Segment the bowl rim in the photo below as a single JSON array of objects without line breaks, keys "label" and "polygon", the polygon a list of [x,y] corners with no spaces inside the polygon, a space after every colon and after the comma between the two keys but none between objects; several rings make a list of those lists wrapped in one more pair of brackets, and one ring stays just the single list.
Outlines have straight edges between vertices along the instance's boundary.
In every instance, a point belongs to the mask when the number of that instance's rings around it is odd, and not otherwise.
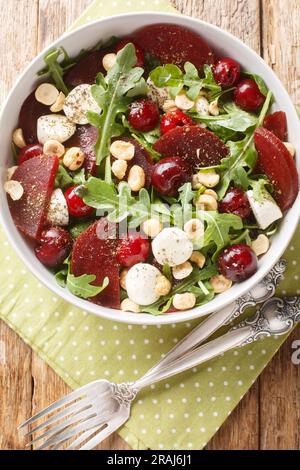
[{"label": "bowl rim", "polygon": [[[51,283],[41,275],[35,267],[31,265],[30,261],[23,252],[16,239],[10,232],[5,219],[0,210],[0,220],[9,241],[20,258],[34,276],[39,280],[49,289],[65,301],[72,304],[78,308],[106,319],[128,324],[151,325],[169,324],[181,322],[187,322],[207,315],[215,311],[221,310],[251,290],[272,268],[282,255],[289,244],[298,224],[300,216],[300,196],[299,194],[293,206],[284,217],[282,224],[286,223],[287,214],[293,211],[293,217],[289,219],[289,230],[276,256],[270,261],[261,265],[258,270],[250,279],[239,285],[238,293],[223,300],[222,294],[206,304],[186,311],[156,316],[144,313],[138,314],[120,311],[97,305],[89,301],[79,298],[57,285],[54,279]],[[59,46],[63,40],[81,32],[87,31],[95,25],[112,22],[116,19],[125,19],[131,17],[151,18],[156,17],[158,22],[174,23],[178,23],[178,18],[183,19],[195,27],[207,28],[217,31],[237,43],[255,57],[256,61],[260,62],[280,88],[287,102],[292,105],[288,115],[299,123],[299,134],[300,132],[300,122],[295,108],[287,91],[279,78],[267,63],[252,49],[240,39],[229,32],[215,25],[199,19],[177,13],[147,11],[143,12],[124,13],[94,20],[73,30],[68,31],[42,50],[29,64],[19,76],[7,96],[2,106],[0,117],[0,127],[2,122],[7,105],[27,73],[45,54],[53,48]],[[117,318],[115,312],[123,312]]]}]

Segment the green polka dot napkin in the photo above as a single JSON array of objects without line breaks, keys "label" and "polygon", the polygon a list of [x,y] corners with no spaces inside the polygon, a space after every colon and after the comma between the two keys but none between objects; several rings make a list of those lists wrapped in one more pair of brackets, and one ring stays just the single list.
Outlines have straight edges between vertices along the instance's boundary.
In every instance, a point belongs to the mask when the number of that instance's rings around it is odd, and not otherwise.
[{"label": "green polka dot napkin", "polygon": [[[0,317],[16,332],[72,387],[76,388],[98,378],[105,378],[115,381],[133,381],[159,360],[162,354],[166,352],[196,325],[198,321],[162,326],[140,326],[120,324],[98,318],[76,308],[55,296],[34,278],[22,264],[13,251],[0,227]],[[202,449],[234,408],[258,376],[285,339],[280,337],[259,342],[242,349],[227,353],[222,357],[164,382],[154,385],[140,394],[134,404],[131,418],[119,432],[133,449]],[[127,11],[146,9],[146,2],[142,0],[103,2],[96,0],[77,22],[76,26],[97,17]],[[300,294],[298,278],[299,271],[300,233],[299,229],[284,257],[289,262],[285,278],[280,287],[279,294]],[[171,10],[167,1],[154,0],[150,9]]]}]

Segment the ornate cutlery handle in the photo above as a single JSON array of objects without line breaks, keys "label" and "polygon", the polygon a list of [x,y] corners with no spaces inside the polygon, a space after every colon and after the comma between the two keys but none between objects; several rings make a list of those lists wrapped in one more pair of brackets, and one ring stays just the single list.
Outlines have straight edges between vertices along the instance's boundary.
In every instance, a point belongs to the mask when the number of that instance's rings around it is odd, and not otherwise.
[{"label": "ornate cutlery handle", "polygon": [[133,386],[138,390],[153,383],[182,372],[205,362],[237,347],[242,347],[263,337],[270,336],[275,336],[287,333],[300,319],[300,297],[281,299],[275,297],[266,301],[254,316],[233,327],[229,332],[214,340],[191,351],[187,352],[184,356],[165,366],[156,370],[138,380]]},{"label": "ornate cutlery handle", "polygon": [[202,342],[216,331],[222,326],[230,322],[244,312],[248,307],[253,306],[266,301],[274,295],[276,287],[283,277],[283,274],[286,268],[286,260],[280,260],[262,281],[250,291],[246,294],[218,312],[211,314],[208,318],[203,321],[186,336],[170,351],[166,354],[162,360],[146,373],[146,377],[166,365],[181,357],[187,352],[191,350]]}]

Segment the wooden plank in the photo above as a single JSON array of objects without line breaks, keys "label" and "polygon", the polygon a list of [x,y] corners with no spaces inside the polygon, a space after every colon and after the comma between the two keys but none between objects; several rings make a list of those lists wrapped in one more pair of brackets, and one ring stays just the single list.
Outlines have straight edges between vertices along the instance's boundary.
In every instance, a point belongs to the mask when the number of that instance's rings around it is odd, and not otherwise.
[{"label": "wooden plank", "polygon": [[[0,433],[0,449],[23,449],[26,445],[22,434],[17,431],[17,426],[31,414],[31,397],[32,393],[31,374],[31,349],[21,341],[17,335],[1,321],[0,326],[0,382],[1,386],[0,403],[0,429],[6,431]],[[29,1],[25,0],[12,1],[0,0],[0,67],[1,71],[0,92],[0,101],[2,102],[18,75],[36,54],[38,0],[33,0]],[[18,18],[18,28],[15,22],[16,14]]]},{"label": "wooden plank", "polygon": [[[261,428],[260,447],[264,449],[300,449],[299,433],[300,411],[300,375],[299,366],[293,364],[291,360],[293,341],[300,338],[300,328],[298,328],[285,343],[261,376],[260,411],[260,424]],[[265,0],[262,4],[263,28],[263,55],[265,59],[274,70],[287,88],[295,104],[300,105],[300,94],[299,90],[300,78],[299,72],[300,68],[300,34],[299,30],[300,18],[299,0]]]},{"label": "wooden plank", "polygon": [[[241,39],[256,51],[260,53],[260,9],[258,0],[246,0],[242,1],[234,0],[178,0],[171,2],[183,13],[207,21],[229,31]],[[207,446],[207,449],[257,449],[259,445],[259,388],[257,383],[250,391]]]},{"label": "wooden plank", "polygon": [[31,414],[31,401],[32,393],[31,370],[31,348],[24,343],[4,322],[0,321],[0,387],[1,391],[0,396],[0,449],[13,449],[17,450],[24,449],[25,445],[25,440],[21,432],[17,432],[17,426],[28,418]]}]

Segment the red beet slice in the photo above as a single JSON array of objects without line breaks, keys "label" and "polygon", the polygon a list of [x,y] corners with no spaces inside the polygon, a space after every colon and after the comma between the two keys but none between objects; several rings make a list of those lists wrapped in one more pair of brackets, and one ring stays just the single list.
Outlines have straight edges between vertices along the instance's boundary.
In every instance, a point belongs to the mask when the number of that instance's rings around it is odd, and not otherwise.
[{"label": "red beet slice", "polygon": [[127,162],[128,164],[128,169],[124,179],[125,180],[127,179],[130,168],[134,165],[138,165],[138,166],[142,167],[145,173],[145,188],[149,188],[151,184],[151,180],[153,167],[153,162],[151,157],[145,148],[141,145],[134,139],[129,137],[123,137],[119,138],[115,138],[114,140],[122,140],[127,142],[131,142],[135,148],[135,154],[133,159]]},{"label": "red beet slice", "polygon": [[98,136],[98,129],[95,127],[88,124],[87,125],[77,126],[77,129],[75,133],[65,144],[66,147],[80,147],[85,154],[85,169],[87,174],[95,174],[96,170],[96,158],[94,146],[96,144]]},{"label": "red beet slice", "polygon": [[149,53],[157,58],[163,64],[171,63],[183,68],[185,62],[190,61],[197,67],[200,72],[203,71],[203,66],[206,64],[212,65],[214,62],[214,58],[212,50],[202,37],[191,30],[182,26],[173,24],[154,24],[143,27],[131,35],[144,51]]},{"label": "red beet slice", "polygon": [[24,190],[24,194],[20,200],[14,202],[8,195],[8,201],[12,217],[16,225],[23,234],[33,239],[38,240],[40,236],[45,223],[49,201],[54,188],[55,179],[59,164],[57,156],[43,156],[39,157],[34,157],[21,164],[16,170],[12,178],[20,182]]},{"label": "red beet slice", "polygon": [[228,147],[215,134],[208,130],[196,125],[192,126],[185,126],[176,128],[163,135],[154,145],[154,149],[166,157],[170,157],[179,156],[188,162],[194,171],[197,167],[202,167],[220,164],[221,159],[227,156],[229,152]]},{"label": "red beet slice", "polygon": [[19,118],[18,126],[23,130],[24,137],[27,145],[32,144],[38,142],[37,135],[37,121],[40,116],[49,114],[49,107],[46,106],[38,102],[35,97],[35,92],[32,92],[26,99],[23,104],[20,111]]},{"label": "red beet slice", "polygon": [[90,299],[91,302],[104,306],[112,308],[120,308],[119,266],[116,260],[117,235],[115,234],[116,226],[108,222],[106,218],[103,218],[92,225],[77,238],[74,244],[71,261],[71,271],[76,277],[85,274],[94,274],[96,278],[92,285],[101,285],[105,277],[109,277],[109,284],[103,292]]},{"label": "red beet slice", "polygon": [[102,61],[103,57],[110,51],[107,50],[103,50],[99,51],[96,51],[89,54],[81,60],[72,68],[64,75],[64,79],[67,84],[72,87],[75,87],[82,84],[91,84],[95,83],[96,75],[100,72],[105,73],[105,69],[103,68]]},{"label": "red beet slice", "polygon": [[279,112],[274,112],[274,113],[267,116],[264,120],[263,127],[274,133],[279,139],[283,141],[287,141],[288,139],[288,135],[287,122],[286,113],[282,111],[277,111]]},{"label": "red beet slice", "polygon": [[258,153],[258,159],[256,167],[256,172],[266,174],[274,188],[274,197],[283,212],[284,211],[291,207],[297,196],[299,189],[299,184],[297,171],[295,163],[293,159],[281,140],[268,130],[263,128],[258,128],[254,134],[254,140],[256,149]]}]

